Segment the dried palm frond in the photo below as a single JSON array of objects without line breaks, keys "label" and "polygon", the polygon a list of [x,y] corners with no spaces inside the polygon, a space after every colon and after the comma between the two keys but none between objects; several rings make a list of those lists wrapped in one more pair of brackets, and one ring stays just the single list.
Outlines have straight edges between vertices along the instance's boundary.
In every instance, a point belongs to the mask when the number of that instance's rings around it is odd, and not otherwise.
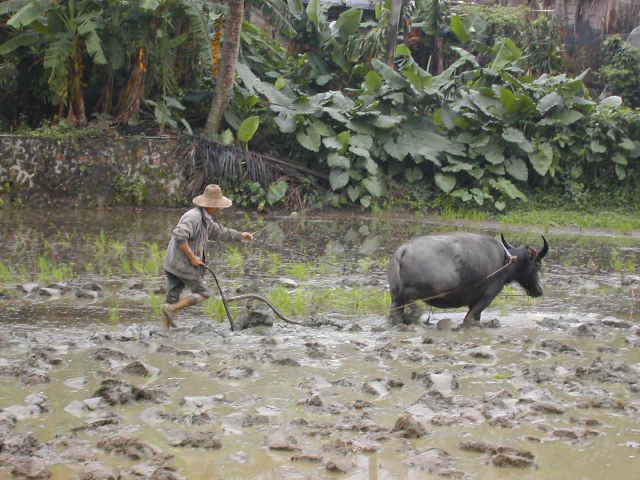
[{"label": "dried palm frond", "polygon": [[286,160],[277,159],[260,153],[251,151],[236,145],[226,145],[200,137],[185,135],[181,135],[177,143],[176,157],[182,159],[184,176],[189,181],[190,195],[194,195],[201,192],[204,186],[210,183],[216,183],[228,185],[237,185],[249,181],[256,182],[266,188],[272,183],[284,176],[300,181],[309,180],[322,180],[326,182],[328,176],[324,174]]}]

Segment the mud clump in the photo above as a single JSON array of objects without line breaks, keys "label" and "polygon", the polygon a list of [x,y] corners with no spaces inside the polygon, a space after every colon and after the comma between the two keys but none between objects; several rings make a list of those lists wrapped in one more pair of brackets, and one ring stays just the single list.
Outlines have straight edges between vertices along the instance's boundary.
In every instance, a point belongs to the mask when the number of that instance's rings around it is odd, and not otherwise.
[{"label": "mud clump", "polygon": [[480,453],[486,453],[491,456],[490,460],[493,465],[499,467],[517,467],[519,468],[534,467],[535,456],[529,451],[515,448],[481,441],[464,441],[459,444],[462,450]]},{"label": "mud clump", "polygon": [[148,389],[142,389],[123,381],[115,379],[106,379],[101,382],[100,388],[93,394],[93,397],[101,397],[110,405],[122,405],[134,402],[143,401],[159,402],[168,396],[166,393],[160,391]]},{"label": "mud clump", "polygon": [[302,449],[299,447],[298,440],[294,436],[282,431],[278,431],[269,435],[266,440],[267,445],[270,450],[281,451],[298,451]]},{"label": "mud clump", "polygon": [[416,455],[406,462],[410,467],[417,468],[430,474],[446,478],[459,479],[465,479],[469,477],[463,472],[455,468],[455,459],[447,452],[438,448],[429,448],[429,449]]},{"label": "mud clump", "polygon": [[99,348],[95,353],[94,351],[93,357],[95,360],[102,361],[114,360],[119,361],[126,361],[132,359],[129,355],[119,350],[114,349],[104,347],[106,348]]},{"label": "mud clump", "polygon": [[166,436],[168,444],[174,447],[186,447],[212,449],[218,449],[222,448],[222,444],[214,432],[207,432],[201,431],[197,432],[179,431],[166,432]]},{"label": "mud clump", "polygon": [[254,371],[251,367],[245,366],[241,366],[237,367],[225,367],[217,371],[217,375],[219,378],[235,380],[240,379],[251,377],[254,373]]},{"label": "mud clump", "polygon": [[117,436],[99,441],[97,447],[109,453],[125,456],[135,461],[150,461],[154,463],[163,463],[173,458],[173,455],[165,453],[153,446],[136,438],[124,436]]},{"label": "mud clump", "polygon": [[408,413],[403,413],[397,420],[392,430],[392,433],[398,433],[404,438],[420,438],[426,435],[427,431],[423,424],[418,421],[415,417]]}]

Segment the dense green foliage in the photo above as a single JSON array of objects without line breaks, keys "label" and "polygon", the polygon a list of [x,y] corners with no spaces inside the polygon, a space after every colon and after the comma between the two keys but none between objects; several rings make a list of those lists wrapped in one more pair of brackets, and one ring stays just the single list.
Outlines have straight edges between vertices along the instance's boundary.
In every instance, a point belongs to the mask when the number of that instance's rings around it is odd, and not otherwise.
[{"label": "dense green foliage", "polygon": [[[291,39],[288,45],[249,22],[244,23],[234,100],[224,114],[227,126],[220,139],[226,143],[236,142],[328,172],[330,189],[327,199],[334,205],[356,204],[366,208],[402,201],[409,204],[438,201],[442,205],[470,204],[500,210],[541,192],[580,206],[604,188],[613,203],[623,204],[635,198],[640,154],[640,112],[628,107],[640,104],[640,55],[616,37],[605,43],[607,63],[600,72],[610,96],[597,101],[585,83],[586,72],[576,76],[562,72],[562,51],[558,27],[545,15],[532,20],[531,11],[521,8],[454,6],[443,0],[419,0],[404,10],[401,37],[393,66],[383,63],[390,2],[381,2],[367,19],[359,9],[344,10],[334,22],[328,20],[319,0],[311,0],[304,9],[300,1],[268,2],[279,27]],[[77,124],[86,110],[86,118],[132,124],[151,119],[163,130],[203,126],[213,82],[221,6],[187,0],[142,0],[135,2],[80,0],[7,0],[0,2],[0,17],[9,20],[0,30],[0,126],[14,131],[25,122],[36,127],[64,117]],[[277,204],[295,190],[283,179],[273,185],[249,185],[243,194],[262,206]],[[13,99],[31,107],[19,107]]]},{"label": "dense green foliage", "polygon": [[604,57],[606,61],[601,70],[601,73],[608,89],[613,93],[622,97],[627,105],[636,107],[640,107],[640,48],[634,47],[625,41],[619,36],[613,36],[605,41],[604,48]]}]

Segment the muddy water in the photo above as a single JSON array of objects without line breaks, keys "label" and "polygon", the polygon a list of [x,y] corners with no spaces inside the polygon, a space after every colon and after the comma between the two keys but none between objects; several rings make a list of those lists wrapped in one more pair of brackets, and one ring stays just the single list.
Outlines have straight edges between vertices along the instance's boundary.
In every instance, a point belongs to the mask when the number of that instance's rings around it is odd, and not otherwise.
[{"label": "muddy water", "polygon": [[[461,321],[465,312],[434,310],[428,323],[390,329],[381,311],[318,311],[311,313],[319,327],[307,328],[282,324],[231,333],[225,324],[212,321],[203,307],[181,316],[179,329],[162,333],[152,302],[161,296],[162,285],[152,244],[163,245],[179,211],[38,211],[0,211],[0,261],[12,271],[4,274],[0,304],[0,478],[88,478],[291,479],[322,478],[375,479],[469,478],[476,479],[579,479],[634,478],[640,470],[640,330],[638,326],[640,239],[568,232],[546,232],[552,247],[544,268],[545,297],[532,302],[518,288],[508,289],[483,315],[494,327],[462,331],[436,329],[439,320]],[[365,286],[384,295],[386,258],[401,241],[419,233],[462,229],[496,234],[495,229],[436,223],[412,215],[362,216],[311,216],[260,218],[238,214],[223,217],[226,225],[258,232],[256,245],[233,248],[213,244],[210,255],[228,294],[241,287],[268,293],[278,279],[298,272],[297,289],[335,288],[334,297]],[[53,297],[19,292],[17,286],[34,280],[42,286],[71,275],[67,287]],[[540,243],[537,233],[510,232],[511,243]],[[98,283],[96,298],[77,298],[74,291],[90,289],[92,283]]]}]

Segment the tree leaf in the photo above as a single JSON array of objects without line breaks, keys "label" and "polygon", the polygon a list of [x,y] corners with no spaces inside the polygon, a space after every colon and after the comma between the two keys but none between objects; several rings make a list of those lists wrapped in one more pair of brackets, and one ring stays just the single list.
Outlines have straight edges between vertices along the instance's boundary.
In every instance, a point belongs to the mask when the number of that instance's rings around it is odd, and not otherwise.
[{"label": "tree leaf", "polygon": [[553,162],[553,150],[550,144],[545,143],[537,145],[537,150],[534,154],[530,154],[529,158],[534,169],[539,175],[544,176],[546,175]]},{"label": "tree leaf", "polygon": [[523,181],[527,181],[528,177],[528,170],[526,162],[522,159],[518,157],[511,157],[506,160],[505,165],[506,170],[509,175],[518,180]]},{"label": "tree leaf", "polygon": [[374,197],[380,197],[383,192],[383,185],[378,177],[370,177],[363,179],[362,184],[367,191]]},{"label": "tree leaf", "polygon": [[375,70],[382,75],[382,76],[392,89],[401,89],[407,87],[407,82],[404,77],[392,68],[383,62],[377,59],[372,59],[372,65]]},{"label": "tree leaf", "polygon": [[374,92],[378,92],[382,87],[384,83],[382,76],[375,71],[371,70],[365,75],[365,83],[369,91]]},{"label": "tree leaf", "polygon": [[621,97],[617,96],[609,96],[600,101],[600,105],[612,107],[618,107],[622,106],[623,102]]},{"label": "tree leaf", "polygon": [[266,199],[269,204],[273,205],[280,201],[285,195],[288,189],[288,184],[285,180],[280,180],[275,182],[270,185],[266,195]]},{"label": "tree leaf", "polygon": [[53,0],[36,0],[34,1],[29,1],[6,22],[7,25],[18,30],[23,26],[27,26],[43,17],[44,15],[51,6]]},{"label": "tree leaf", "polygon": [[471,38],[465,27],[463,22],[461,18],[457,15],[452,15],[451,22],[450,26],[451,30],[455,35],[461,43],[468,43]]},{"label": "tree leaf", "polygon": [[484,156],[487,161],[493,165],[498,165],[503,164],[505,159],[502,146],[498,143],[493,143],[489,144],[486,148],[484,152]]},{"label": "tree leaf", "polygon": [[613,162],[618,165],[626,166],[628,165],[628,161],[626,157],[619,153],[616,153],[612,158]]},{"label": "tree leaf", "polygon": [[326,148],[336,150],[340,150],[344,147],[343,146],[337,136],[332,137],[323,137],[322,142]]},{"label": "tree leaf", "polygon": [[306,12],[308,20],[313,24],[317,26],[320,23],[324,23],[324,19],[322,13],[320,5],[320,0],[310,0],[307,6]]},{"label": "tree leaf", "polygon": [[369,157],[365,159],[365,161],[364,166],[368,173],[372,175],[376,175],[378,171],[378,165],[374,160]]},{"label": "tree leaf", "polygon": [[330,153],[327,157],[327,165],[332,168],[340,167],[346,170],[350,169],[351,163],[349,158],[334,152],[335,153]]},{"label": "tree leaf", "polygon": [[619,180],[624,180],[626,177],[626,168],[620,165],[617,165],[616,163],[615,168],[616,174]]},{"label": "tree leaf", "polygon": [[282,133],[294,133],[296,130],[296,123],[295,116],[286,112],[280,112],[274,119],[276,124]]},{"label": "tree leaf", "polygon": [[23,32],[25,33],[20,33],[10,38],[7,41],[0,45],[0,55],[7,55],[13,51],[21,47],[29,46],[33,45],[37,43],[41,40],[41,35],[35,32]]},{"label": "tree leaf", "polygon": [[424,177],[423,171],[420,168],[416,167],[411,167],[409,168],[404,170],[404,175],[406,179],[409,183],[414,183],[420,180]]},{"label": "tree leaf", "polygon": [[221,135],[221,142],[226,145],[231,145],[234,141],[234,137],[233,133],[231,129],[226,129]]},{"label": "tree leaf", "polygon": [[338,190],[342,188],[348,184],[349,180],[349,172],[344,170],[337,169],[331,171],[329,176],[329,180],[332,190]]},{"label": "tree leaf", "polygon": [[347,194],[351,202],[355,202],[359,198],[362,193],[362,188],[359,186],[350,186],[348,187],[347,188]]},{"label": "tree leaf", "polygon": [[434,177],[434,181],[439,188],[446,193],[450,193],[456,185],[456,177],[452,175],[447,175],[440,173],[436,173]]},{"label": "tree leaf", "polygon": [[373,138],[368,135],[357,134],[351,136],[350,141],[350,145],[356,147],[362,148],[368,150],[373,146]]},{"label": "tree leaf", "polygon": [[555,107],[560,107],[564,106],[564,101],[562,97],[556,92],[551,92],[540,99],[537,106],[538,110],[543,114],[547,113],[550,110]]},{"label": "tree leaf", "polygon": [[301,145],[308,150],[315,152],[319,151],[321,144],[321,138],[315,129],[309,128],[304,132],[301,131],[296,134],[296,138],[300,145]]},{"label": "tree leaf", "polygon": [[318,135],[325,137],[331,137],[335,136],[335,133],[331,127],[327,124],[322,121],[317,119],[313,119],[310,124],[310,128],[314,129]]},{"label": "tree leaf", "polygon": [[407,45],[403,44],[399,44],[396,48],[395,56],[407,57],[411,57],[411,51]]},{"label": "tree leaf", "polygon": [[359,8],[350,8],[339,15],[338,19],[336,21],[336,26],[339,31],[341,36],[346,37],[355,33],[359,29],[362,18],[363,11]]},{"label": "tree leaf", "polygon": [[237,137],[241,142],[248,143],[253,137],[257,131],[260,123],[260,118],[254,115],[247,118],[241,123],[238,129],[237,133]]},{"label": "tree leaf", "polygon": [[627,137],[625,137],[620,144],[620,148],[630,151],[634,151],[636,148],[636,144],[634,141]]},{"label": "tree leaf", "polygon": [[518,145],[522,150],[528,153],[533,153],[534,148],[531,142],[524,136],[523,132],[513,127],[509,127],[504,130],[502,134],[502,138],[508,142]]},{"label": "tree leaf", "polygon": [[404,119],[404,117],[399,115],[378,115],[373,122],[373,125],[378,128],[385,129],[390,129],[395,127],[399,125]]},{"label": "tree leaf", "polygon": [[590,141],[590,148],[593,153],[605,153],[607,150],[606,146],[602,145],[602,144],[595,140]]}]

